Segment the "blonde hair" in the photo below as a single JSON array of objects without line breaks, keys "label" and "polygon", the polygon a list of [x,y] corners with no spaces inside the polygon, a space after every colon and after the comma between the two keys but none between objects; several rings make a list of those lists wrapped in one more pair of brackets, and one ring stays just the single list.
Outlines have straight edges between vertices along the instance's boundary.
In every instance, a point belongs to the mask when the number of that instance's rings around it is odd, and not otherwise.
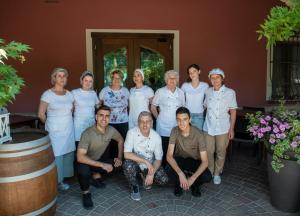
[{"label": "blonde hair", "polygon": [[85,71],[81,74],[80,79],[80,83],[82,86],[82,82],[85,77],[88,76],[92,77],[94,81],[94,76],[92,72],[88,71]]},{"label": "blonde hair", "polygon": [[124,75],[122,71],[120,70],[114,70],[110,73],[110,77],[112,81],[113,80],[113,76],[116,74],[118,74],[120,76],[121,80],[122,81],[123,81]]},{"label": "blonde hair", "polygon": [[51,84],[54,85],[55,85],[56,76],[58,72],[63,72],[67,78],[68,76],[68,71],[66,69],[62,68],[54,68],[54,69],[51,74]]}]

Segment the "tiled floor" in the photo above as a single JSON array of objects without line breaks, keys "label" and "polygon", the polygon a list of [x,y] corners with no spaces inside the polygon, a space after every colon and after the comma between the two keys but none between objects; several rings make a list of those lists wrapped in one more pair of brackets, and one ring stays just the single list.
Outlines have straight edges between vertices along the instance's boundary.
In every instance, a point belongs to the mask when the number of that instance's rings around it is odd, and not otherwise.
[{"label": "tiled floor", "polygon": [[289,214],[281,212],[272,207],[269,200],[269,193],[267,183],[266,165],[264,161],[259,167],[256,163],[256,159],[250,156],[252,149],[248,149],[246,145],[239,148],[235,147],[235,151],[231,162],[227,162],[222,179],[222,184],[217,186],[211,183],[207,184],[202,187],[202,196],[199,198],[192,197],[190,192],[186,192],[182,197],[178,198],[173,195],[173,189],[171,186],[161,187],[155,186],[149,191],[142,190],[142,200],[137,202],[130,199],[129,194],[129,188],[127,182],[122,174],[106,179],[107,188],[102,189],[91,188],[94,204],[94,208],[88,211],[83,208],[81,202],[81,195],[78,183],[73,179],[73,183],[69,191],[59,193],[57,204],[57,215],[73,215],[107,215],[111,216],[116,215],[141,215],[148,216],[153,215],[157,216],[164,215],[197,215],[201,216],[208,215],[214,216],[219,215],[262,215],[260,216],[275,215],[280,216],[287,215],[291,215],[295,216],[300,214]]}]

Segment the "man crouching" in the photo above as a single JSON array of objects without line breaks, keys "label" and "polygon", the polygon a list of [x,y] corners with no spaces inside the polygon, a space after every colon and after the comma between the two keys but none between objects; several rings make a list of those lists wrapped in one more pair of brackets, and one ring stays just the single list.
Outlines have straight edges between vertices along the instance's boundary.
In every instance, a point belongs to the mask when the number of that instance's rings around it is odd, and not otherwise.
[{"label": "man crouching", "polygon": [[123,170],[126,177],[130,184],[131,188],[131,198],[137,201],[141,199],[141,196],[139,190],[139,186],[137,180],[137,175],[141,175],[146,190],[151,188],[153,181],[160,185],[168,183],[168,177],[161,165],[163,154],[161,138],[152,128],[153,120],[150,112],[144,111],[139,114],[138,120],[138,127],[133,128],[128,131],[125,142],[124,147],[124,156],[125,160],[123,164]]},{"label": "man crouching", "polygon": [[195,127],[190,125],[191,120],[190,113],[188,109],[184,107],[179,107],[176,112],[176,117],[178,126],[173,128],[171,134],[168,147],[167,156],[167,161],[171,167],[169,167],[170,173],[170,178],[175,179],[175,188],[174,192],[175,196],[181,196],[184,190],[192,189],[192,195],[196,197],[201,196],[200,187],[203,183],[208,182],[212,179],[211,173],[208,169],[208,160],[207,156],[206,147],[204,140],[203,132],[199,130]]}]

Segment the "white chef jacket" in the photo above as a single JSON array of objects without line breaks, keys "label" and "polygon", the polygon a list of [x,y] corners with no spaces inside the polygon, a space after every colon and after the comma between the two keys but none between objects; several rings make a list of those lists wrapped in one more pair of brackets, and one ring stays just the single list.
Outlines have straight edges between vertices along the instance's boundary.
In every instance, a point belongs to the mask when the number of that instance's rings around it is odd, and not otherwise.
[{"label": "white chef jacket", "polygon": [[180,88],[176,87],[176,90],[173,92],[168,89],[167,86],[166,86],[157,90],[153,99],[152,104],[156,106],[159,106],[160,110],[157,120],[156,131],[162,136],[169,137],[171,133],[172,128],[176,126],[177,125],[176,118],[176,110],[180,107],[185,105],[185,100],[184,93]]},{"label": "white chef jacket", "polygon": [[206,91],[204,105],[207,109],[207,111],[203,129],[204,131],[208,132],[208,134],[212,136],[224,134],[228,133],[230,128],[230,118],[229,109],[237,109],[236,95],[234,90],[230,89],[224,85],[217,91],[213,90],[213,86]]}]

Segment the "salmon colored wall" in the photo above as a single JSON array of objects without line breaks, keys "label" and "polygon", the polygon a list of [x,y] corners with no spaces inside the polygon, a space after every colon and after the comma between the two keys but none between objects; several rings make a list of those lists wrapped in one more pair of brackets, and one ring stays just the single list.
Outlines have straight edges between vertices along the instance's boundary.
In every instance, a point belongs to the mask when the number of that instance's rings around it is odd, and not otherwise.
[{"label": "salmon colored wall", "polygon": [[86,1],[78,0],[58,0],[58,3],[47,3],[43,1],[29,0],[25,1],[11,0],[5,0],[1,2],[0,25],[0,38],[19,41],[29,44],[33,49],[27,56],[27,62],[22,65],[16,63],[19,74],[25,78],[26,85],[13,104],[9,106],[10,112],[36,112],[40,96],[44,90],[50,87],[50,73],[54,67],[61,66],[71,71],[67,88],[71,89],[79,87],[79,75],[86,69],[85,36],[85,29],[139,29],[180,30],[180,76],[181,83],[186,79],[186,66],[194,62],[203,66],[202,80],[207,81],[208,71],[214,67],[221,67],[226,73],[226,85],[236,90],[239,106],[265,106],[266,82],[266,50],[264,41],[258,42],[256,31],[259,25],[263,20],[271,7],[280,2],[275,0],[262,1],[258,0],[247,1],[243,0],[210,1],[206,0],[191,0],[187,1],[177,0],[153,0],[149,1],[131,0],[124,1],[90,0]]}]

